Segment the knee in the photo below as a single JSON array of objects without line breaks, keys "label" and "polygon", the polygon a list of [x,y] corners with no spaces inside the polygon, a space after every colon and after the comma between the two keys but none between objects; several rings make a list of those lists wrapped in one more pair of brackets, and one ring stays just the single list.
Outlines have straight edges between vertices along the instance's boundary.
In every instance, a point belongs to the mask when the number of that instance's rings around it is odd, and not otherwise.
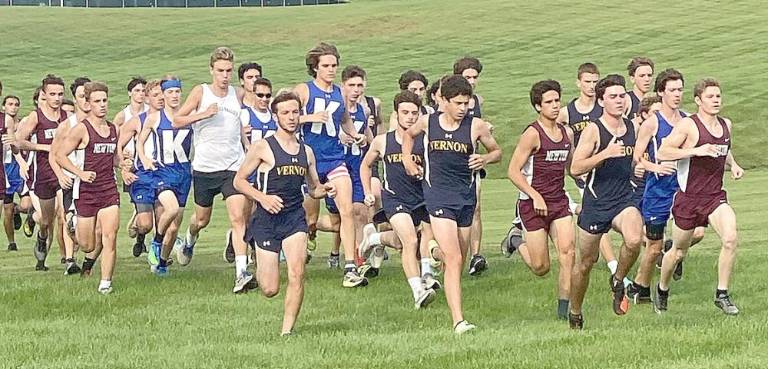
[{"label": "knee", "polygon": [[542,262],[533,262],[530,267],[533,273],[538,276],[544,276],[549,272],[550,268],[550,263],[545,261],[540,261]]},{"label": "knee", "polygon": [[736,232],[730,232],[725,234],[721,237],[722,245],[723,249],[730,251],[735,251],[735,250],[737,246],[737,236]]},{"label": "knee", "polygon": [[636,234],[626,235],[624,239],[625,244],[630,250],[635,251],[639,251],[640,248],[643,243],[643,239],[642,235],[640,233]]},{"label": "knee", "polygon": [[143,219],[137,219],[136,224],[136,226],[138,233],[145,234],[150,233],[153,228],[153,224],[150,218],[145,219],[141,218]]},{"label": "knee", "polygon": [[576,254],[575,250],[575,246],[572,244],[568,245],[570,246],[563,247],[561,248],[559,253],[558,255],[560,263],[563,264],[563,263],[572,265],[575,259]]},{"label": "knee", "polygon": [[203,217],[205,218],[200,218],[196,219],[196,222],[195,222],[198,228],[203,228],[207,227],[210,222],[210,217]]},{"label": "knee", "polygon": [[279,293],[279,287],[277,286],[271,286],[267,287],[261,286],[260,288],[262,292],[263,295],[268,298],[271,298],[275,296]]}]

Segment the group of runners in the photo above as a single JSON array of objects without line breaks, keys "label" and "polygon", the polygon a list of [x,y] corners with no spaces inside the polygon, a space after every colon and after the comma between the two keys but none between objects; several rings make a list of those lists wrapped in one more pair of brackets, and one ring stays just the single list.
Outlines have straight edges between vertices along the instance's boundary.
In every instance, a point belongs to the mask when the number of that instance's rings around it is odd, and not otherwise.
[{"label": "group of runners", "polygon": [[[468,56],[455,61],[452,72],[431,83],[415,69],[404,72],[398,81],[400,91],[389,101],[366,95],[367,71],[356,65],[345,66],[337,83],[341,55],[333,44],[320,43],[305,54],[309,82],[275,92],[261,65],[249,61],[236,68],[233,50],[219,46],[210,56],[211,83],[197,85],[182,99],[182,79],[170,74],[157,79],[132,78],[126,87],[131,102],[110,121],[107,114],[111,91],[104,83],[80,77],[67,86],[61,78],[47,74],[33,97],[35,109],[25,117],[19,116],[20,97],[5,95],[0,121],[4,150],[4,226],[11,251],[18,250],[13,232],[23,227],[27,237],[35,236],[36,270],[47,271],[46,258],[56,234],[66,274],[89,276],[100,258],[99,293],[111,293],[120,223],[118,181],[131,199],[133,214],[127,224],[135,258],[146,252],[151,272],[164,278],[171,264],[190,265],[202,230],[210,223],[216,196],[222,195],[230,227],[223,239],[222,256],[235,267],[234,294],[256,289],[269,298],[280,292],[279,264],[284,260],[288,277],[281,334],[291,335],[303,301],[305,268],[317,246],[317,231],[334,234],[327,266],[342,269],[342,287],[363,287],[379,274],[388,249],[399,254],[416,310],[429,306],[441,289],[445,294],[455,334],[476,328],[463,317],[461,279],[465,266],[469,275],[478,276],[489,267],[481,252],[482,228],[479,197],[486,166],[501,161],[502,151],[482,113],[484,100],[474,91],[483,67],[479,60]],[[736,180],[744,174],[731,153],[731,122],[719,115],[722,103],[720,83],[713,79],[698,80],[693,89],[697,111],[691,115],[680,111],[685,81],[679,70],[667,69],[657,75],[653,61],[637,56],[627,65],[631,88],[620,74],[601,75],[593,63],[582,63],[577,72],[578,97],[562,107],[560,83],[551,79],[534,83],[529,98],[538,117],[523,130],[509,163],[508,177],[519,190],[515,219],[501,246],[507,257],[516,252],[535,275],[544,276],[550,269],[549,238],[554,243],[559,264],[557,315],[575,329],[583,328],[582,307],[592,267],[602,255],[609,267],[613,312],[623,316],[633,303],[651,303],[659,314],[668,309],[670,280],[682,278],[682,262],[689,248],[703,238],[704,228],[711,223],[722,242],[714,304],[729,316],[739,313],[728,292],[737,241],[735,215],[723,189],[723,173],[728,168]],[[578,204],[565,191],[567,176],[573,179],[583,196]],[[190,191],[195,204],[186,231],[181,226]],[[623,241],[616,258],[608,232],[613,228]],[[655,264],[661,268],[658,284],[652,285]],[[638,258],[641,262],[633,279],[629,275]],[[80,265],[75,258],[78,250],[85,254]],[[68,87],[74,101],[63,98]],[[321,215],[321,199],[328,211]],[[665,229],[672,218],[672,233]]]}]

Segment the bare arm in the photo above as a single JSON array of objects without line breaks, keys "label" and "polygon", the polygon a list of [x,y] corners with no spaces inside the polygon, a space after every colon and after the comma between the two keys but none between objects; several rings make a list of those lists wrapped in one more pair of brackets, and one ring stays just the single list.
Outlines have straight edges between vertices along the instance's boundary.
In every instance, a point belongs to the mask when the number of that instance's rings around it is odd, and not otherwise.
[{"label": "bare arm", "polygon": [[[481,119],[475,118],[473,121],[472,126],[473,130],[477,132],[476,141],[479,141],[485,148],[487,152],[486,154],[473,154],[470,160],[470,169],[481,169],[486,165],[500,161],[502,155],[502,151],[492,134],[491,135],[490,125]],[[479,162],[476,160],[482,160]]]},{"label": "bare arm", "polygon": [[596,123],[591,123],[582,131],[580,141],[574,153],[571,165],[571,171],[572,175],[579,176],[587,173],[599,165],[605,160],[611,158],[624,156],[625,151],[623,146],[616,143],[614,137],[611,142],[604,150],[597,152],[599,141],[599,132]]},{"label": "bare arm", "polygon": [[125,118],[124,111],[122,110],[116,114],[113,120],[113,124],[118,128],[118,131],[123,126],[125,122]]},{"label": "bare arm", "polygon": [[522,133],[514,151],[508,167],[508,177],[518,189],[527,195],[531,198],[541,197],[539,193],[531,186],[523,175],[522,170],[531,154],[538,150],[540,143],[540,139],[536,130],[530,127]]},{"label": "bare arm", "polygon": [[417,166],[412,157],[414,138],[422,132],[427,132],[427,117],[421,117],[418,121],[407,130],[405,132],[402,139],[402,163],[407,173],[412,176],[420,176],[423,169]]},{"label": "bare arm", "polygon": [[[60,148],[62,141],[64,141],[71,130],[68,120],[60,123],[56,130],[53,141],[52,141],[49,155],[57,156],[57,152]],[[72,185],[71,180],[63,171],[57,160],[50,160],[49,162],[52,170],[58,179],[60,184],[64,188],[69,189]]]},{"label": "bare arm", "polygon": [[88,145],[88,138],[87,131],[84,125],[79,124],[71,129],[58,148],[53,154],[55,155],[55,159],[62,168],[76,175],[82,180],[89,183],[95,179],[95,173],[91,172],[86,172],[74,165],[69,158],[68,155],[80,147]]},{"label": "bare arm", "polygon": [[203,87],[200,85],[194,87],[190,94],[174,117],[172,124],[173,128],[182,128],[199,121],[213,116],[218,113],[218,108],[217,104],[211,104],[205,111],[194,113],[199,107],[202,100]]},{"label": "bare arm", "polygon": [[247,109],[243,109],[240,114],[241,128],[242,126],[241,133],[241,142],[246,151],[250,148],[250,143],[248,137],[251,132],[251,128],[249,120],[250,120],[250,116]]},{"label": "bare arm", "polygon": [[697,156],[708,156],[717,157],[717,150],[713,145],[707,144],[697,147],[692,147],[695,146],[688,141],[693,141],[693,137],[697,138],[698,132],[692,119],[685,118],[676,124],[669,136],[663,142],[657,154],[658,160],[668,160],[672,161]]},{"label": "bare arm", "polygon": [[248,177],[257,170],[261,164],[266,153],[269,150],[266,141],[258,141],[253,143],[248,151],[244,160],[236,174],[233,183],[234,186],[237,191],[243,194],[251,200],[260,202],[265,195],[248,182]]},{"label": "bare arm", "polygon": [[364,193],[366,205],[373,206],[372,202],[369,204],[367,200],[369,196],[373,196],[371,186],[372,171],[371,168],[373,164],[383,156],[385,140],[386,140],[386,135],[379,135],[374,138],[371,145],[362,161],[360,169],[360,175]]},{"label": "bare arm", "polygon": [[16,133],[16,139],[19,149],[26,151],[50,151],[50,145],[33,143],[29,141],[30,137],[37,127],[38,122],[37,119],[37,114],[33,111],[28,116],[25,122]]},{"label": "bare arm", "polygon": [[156,166],[153,160],[147,157],[144,149],[143,149],[146,142],[159,120],[151,122],[151,117],[148,116],[142,129],[139,133],[138,137],[136,141],[136,153],[144,168],[144,169],[152,171],[156,170]]}]

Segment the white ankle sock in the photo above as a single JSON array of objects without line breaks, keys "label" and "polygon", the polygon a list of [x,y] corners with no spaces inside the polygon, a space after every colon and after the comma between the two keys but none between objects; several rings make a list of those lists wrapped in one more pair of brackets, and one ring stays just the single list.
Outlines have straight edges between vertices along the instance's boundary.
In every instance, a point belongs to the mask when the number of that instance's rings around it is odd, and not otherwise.
[{"label": "white ankle sock", "polygon": [[236,277],[239,277],[241,274],[247,270],[247,256],[245,255],[236,255],[235,258],[235,265]]},{"label": "white ankle sock", "polygon": [[371,234],[368,240],[369,244],[374,245],[380,245],[381,243],[381,233],[377,232],[376,232],[372,234]]},{"label": "white ankle sock", "polygon": [[614,260],[612,261],[607,262],[607,265],[611,273],[611,274],[615,274],[617,270],[618,265],[618,261]]},{"label": "white ankle sock", "polygon": [[100,280],[99,287],[97,288],[101,289],[105,289],[111,287],[111,280]]},{"label": "white ankle sock", "polygon": [[422,290],[423,290],[421,278],[417,277],[412,277],[407,280],[412,290],[414,300],[417,299]]},{"label": "white ankle sock", "polygon": [[432,272],[431,263],[429,258],[421,258],[420,262],[421,266],[421,273],[422,277],[426,275],[427,274],[432,274]]}]

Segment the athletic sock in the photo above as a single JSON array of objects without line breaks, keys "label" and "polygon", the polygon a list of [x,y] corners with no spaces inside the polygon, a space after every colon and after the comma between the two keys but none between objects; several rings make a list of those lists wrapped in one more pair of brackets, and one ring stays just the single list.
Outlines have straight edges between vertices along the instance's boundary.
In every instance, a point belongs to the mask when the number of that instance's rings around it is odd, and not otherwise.
[{"label": "athletic sock", "polygon": [[356,271],[356,265],[354,260],[345,260],[345,264],[344,268],[345,272]]},{"label": "athletic sock", "polygon": [[99,287],[97,288],[101,289],[105,289],[111,287],[111,280],[102,280],[104,279],[100,280]]},{"label": "athletic sock", "polygon": [[162,256],[159,260],[159,267],[167,267],[167,260],[162,258]]},{"label": "athletic sock", "polygon": [[626,276],[623,280],[624,286],[626,287],[633,283],[633,281],[627,277]]},{"label": "athletic sock", "polygon": [[728,290],[726,289],[717,289],[716,292],[715,297],[718,298],[723,296],[727,296],[728,294]]},{"label": "athletic sock", "polygon": [[426,275],[427,274],[432,274],[432,272],[431,263],[429,258],[421,258],[420,262],[421,266],[421,275],[422,277]]},{"label": "athletic sock", "polygon": [[153,241],[159,243],[163,244],[162,243],[164,238],[164,234],[162,234],[158,232],[156,232]]},{"label": "athletic sock", "polygon": [[614,260],[607,262],[607,265],[611,273],[611,274],[615,274],[617,270],[618,266],[618,262],[617,260]]},{"label": "athletic sock", "polygon": [[657,290],[658,294],[664,296],[668,296],[669,292],[669,290],[664,290],[659,286],[657,286]]},{"label": "athletic sock", "polygon": [[371,234],[368,240],[369,244],[374,245],[380,245],[381,243],[381,233],[377,232],[376,232],[372,234]]},{"label": "athletic sock", "polygon": [[137,242],[138,243],[143,244],[145,241],[146,234],[142,233],[138,233],[136,238]]},{"label": "athletic sock", "polygon": [[96,261],[96,259],[92,259],[86,256],[82,265],[82,269],[89,270],[91,270],[93,267]]},{"label": "athletic sock", "polygon": [[236,277],[238,277],[242,275],[247,269],[247,255],[236,255],[235,258],[235,265]]},{"label": "athletic sock", "polygon": [[412,290],[412,295],[413,293],[414,300],[416,300],[423,289],[422,285],[422,281],[421,278],[417,277],[412,277],[407,280]]}]

